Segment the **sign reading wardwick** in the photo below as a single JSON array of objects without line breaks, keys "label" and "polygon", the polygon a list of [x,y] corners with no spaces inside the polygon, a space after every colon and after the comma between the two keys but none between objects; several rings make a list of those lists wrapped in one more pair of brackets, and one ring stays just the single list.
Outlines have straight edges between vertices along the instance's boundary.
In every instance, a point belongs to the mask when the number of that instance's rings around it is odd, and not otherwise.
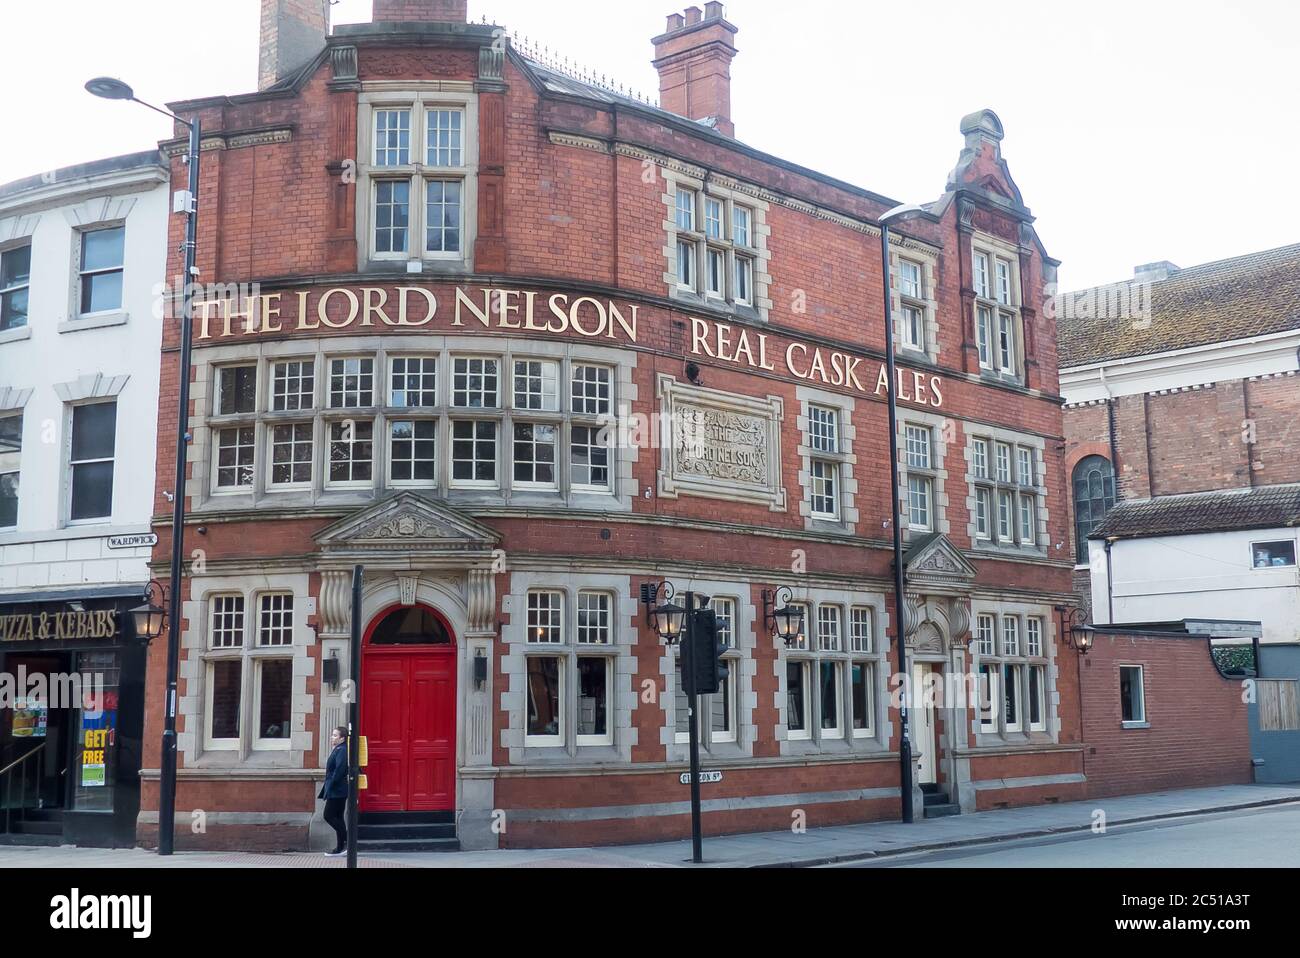
[{"label": "sign reading wardwick", "polygon": [[115,535],[108,538],[108,549],[123,549],[141,547],[152,547],[158,544],[158,534],[148,533],[146,534],[122,535]]},{"label": "sign reading wardwick", "polygon": [[117,613],[110,610],[10,615],[0,616],[0,642],[101,639],[113,638],[117,633]]}]

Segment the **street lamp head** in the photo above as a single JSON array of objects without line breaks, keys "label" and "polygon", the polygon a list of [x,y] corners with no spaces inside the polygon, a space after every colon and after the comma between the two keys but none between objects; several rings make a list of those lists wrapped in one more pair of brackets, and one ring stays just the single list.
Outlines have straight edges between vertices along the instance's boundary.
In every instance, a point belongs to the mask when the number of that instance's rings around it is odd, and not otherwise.
[{"label": "street lamp head", "polygon": [[115,78],[105,77],[99,77],[88,81],[85,85],[86,90],[97,97],[114,100],[134,100],[134,91],[128,84]]},{"label": "street lamp head", "polygon": [[660,638],[670,645],[674,644],[680,639],[686,614],[686,609],[674,603],[670,603],[654,609],[652,616],[653,628]]},{"label": "street lamp head", "polygon": [[164,629],[164,621],[167,615],[167,591],[159,582],[151,581],[146,588],[143,605],[130,609],[136,636],[150,643],[161,635]]},{"label": "street lamp head", "polygon": [[799,607],[787,605],[773,613],[777,634],[785,643],[788,647],[792,646],[803,632],[803,611]]},{"label": "street lamp head", "polygon": [[925,208],[918,204],[903,204],[892,209],[883,214],[879,219],[880,225],[891,225],[896,222],[926,213]]}]

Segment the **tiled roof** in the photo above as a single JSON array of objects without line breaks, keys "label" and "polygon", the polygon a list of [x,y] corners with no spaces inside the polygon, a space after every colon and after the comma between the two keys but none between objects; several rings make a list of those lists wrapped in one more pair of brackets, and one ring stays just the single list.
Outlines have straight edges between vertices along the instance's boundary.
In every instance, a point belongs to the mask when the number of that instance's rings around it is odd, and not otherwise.
[{"label": "tiled roof", "polygon": [[1182,349],[1300,329],[1300,243],[1181,270],[1150,286],[1150,323],[1138,319],[1131,313],[1122,318],[1108,317],[1078,317],[1078,309],[1089,302],[1101,304],[1127,294],[1132,284],[1125,282],[1064,295],[1058,311],[1060,366],[1064,368]]},{"label": "tiled roof", "polygon": [[1089,537],[1094,539],[1116,537],[1123,538],[1191,534],[1195,533],[1283,527],[1300,525],[1300,485],[1281,485],[1248,490],[1217,491],[1119,502]]}]

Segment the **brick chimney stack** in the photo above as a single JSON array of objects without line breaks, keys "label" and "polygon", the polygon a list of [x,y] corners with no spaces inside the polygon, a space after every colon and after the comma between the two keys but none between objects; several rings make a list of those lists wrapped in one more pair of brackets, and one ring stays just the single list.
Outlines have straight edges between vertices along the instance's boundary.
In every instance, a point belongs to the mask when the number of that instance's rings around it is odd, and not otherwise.
[{"label": "brick chimney stack", "polygon": [[734,41],[737,28],[726,20],[722,2],[708,2],[703,12],[696,6],[689,7],[684,14],[671,14],[667,21],[667,32],[653,39],[656,54],[653,63],[660,76],[660,100],[663,108],[693,120],[710,122],[721,133],[734,138],[735,128],[731,118],[730,65],[737,52]]},{"label": "brick chimney stack", "polygon": [[330,0],[261,0],[258,90],[264,90],[303,67],[324,49],[328,33]]},{"label": "brick chimney stack", "polygon": [[389,21],[406,22],[447,22],[464,23],[468,21],[467,0],[373,0],[372,15],[373,22]]}]

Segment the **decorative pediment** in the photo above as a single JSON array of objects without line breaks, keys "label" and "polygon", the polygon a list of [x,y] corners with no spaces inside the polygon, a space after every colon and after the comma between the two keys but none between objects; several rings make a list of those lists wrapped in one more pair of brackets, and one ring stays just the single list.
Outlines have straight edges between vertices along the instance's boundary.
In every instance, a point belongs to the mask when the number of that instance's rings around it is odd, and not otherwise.
[{"label": "decorative pediment", "polygon": [[367,507],[319,532],[315,538],[323,551],[330,553],[354,551],[383,552],[426,552],[491,553],[499,544],[499,536],[495,531],[442,502],[436,501],[414,492],[402,492],[380,503]]},{"label": "decorative pediment", "polygon": [[925,537],[913,543],[904,557],[904,565],[909,587],[915,589],[918,585],[937,586],[968,587],[974,580],[977,574],[976,569],[944,535],[935,533]]}]

